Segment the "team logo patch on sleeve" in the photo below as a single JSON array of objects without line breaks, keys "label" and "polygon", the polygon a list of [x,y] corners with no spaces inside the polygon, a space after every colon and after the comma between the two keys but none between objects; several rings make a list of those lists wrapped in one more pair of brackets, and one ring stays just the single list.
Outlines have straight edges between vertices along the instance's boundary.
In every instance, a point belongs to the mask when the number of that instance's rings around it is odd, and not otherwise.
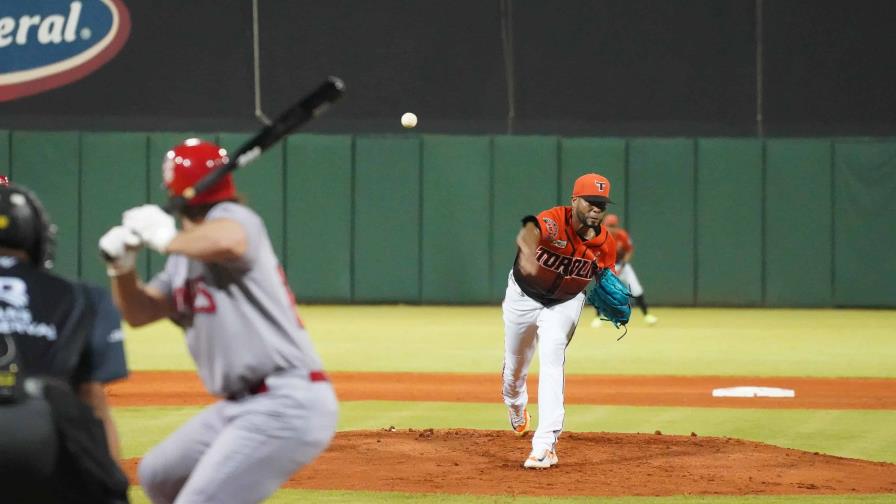
[{"label": "team logo patch on sleeve", "polygon": [[551,239],[554,240],[558,237],[559,229],[558,223],[549,218],[545,217],[543,221]]}]

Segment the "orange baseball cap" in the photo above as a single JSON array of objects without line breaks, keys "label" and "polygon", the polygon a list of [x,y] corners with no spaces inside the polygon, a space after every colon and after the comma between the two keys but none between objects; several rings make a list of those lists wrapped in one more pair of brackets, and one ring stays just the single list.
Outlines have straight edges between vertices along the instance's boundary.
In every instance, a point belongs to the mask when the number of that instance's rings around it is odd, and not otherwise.
[{"label": "orange baseball cap", "polygon": [[608,214],[603,217],[602,223],[606,226],[619,226],[619,221],[617,214]]},{"label": "orange baseball cap", "polygon": [[589,173],[578,178],[575,182],[572,195],[574,197],[580,197],[591,203],[602,202],[613,203],[610,199],[610,183],[607,178],[595,173]]}]

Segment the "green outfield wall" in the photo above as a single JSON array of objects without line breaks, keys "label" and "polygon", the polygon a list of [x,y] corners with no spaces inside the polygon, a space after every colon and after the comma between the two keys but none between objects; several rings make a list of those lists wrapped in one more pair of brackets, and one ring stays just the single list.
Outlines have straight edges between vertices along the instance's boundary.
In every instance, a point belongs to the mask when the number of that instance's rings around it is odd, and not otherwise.
[{"label": "green outfield wall", "polygon": [[[241,192],[266,220],[273,244],[283,260],[296,296],[307,302],[495,303],[501,300],[515,250],[513,239],[522,216],[568,201],[573,179],[584,172],[598,171],[611,179],[614,208],[636,243],[634,264],[652,304],[688,306],[896,306],[896,140],[879,138],[809,139],[702,138],[563,138],[547,136],[301,135],[289,137],[235,177]],[[163,201],[159,162],[165,150],[190,133],[139,133],[0,131],[0,172],[38,191],[59,227],[57,269],[62,274],[104,283],[104,272],[95,250],[102,231],[119,221],[121,211],[138,203]],[[164,258],[144,251],[139,262],[144,277],[159,268]],[[231,148],[246,138],[244,134],[203,134]]]}]

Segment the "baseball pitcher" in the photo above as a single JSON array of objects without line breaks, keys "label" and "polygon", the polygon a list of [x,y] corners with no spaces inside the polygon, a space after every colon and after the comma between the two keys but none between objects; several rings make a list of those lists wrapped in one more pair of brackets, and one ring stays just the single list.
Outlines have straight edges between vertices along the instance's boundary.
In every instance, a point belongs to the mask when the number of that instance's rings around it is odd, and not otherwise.
[{"label": "baseball pitcher", "polygon": [[610,182],[604,177],[593,172],[578,178],[574,185],[570,206],[559,206],[543,211],[537,216],[526,216],[517,238],[518,252],[508,279],[508,285],[502,306],[505,331],[505,352],[503,374],[503,396],[514,432],[521,436],[529,430],[530,416],[527,410],[528,397],[526,381],[529,365],[538,346],[540,366],[538,389],[539,423],[532,440],[532,451],[523,464],[526,468],[544,469],[556,465],[558,461],[556,450],[564,419],[564,372],[565,350],[571,340],[585,300],[583,291],[595,275],[603,269],[614,269],[616,249],[612,236],[599,224],[610,198]]}]

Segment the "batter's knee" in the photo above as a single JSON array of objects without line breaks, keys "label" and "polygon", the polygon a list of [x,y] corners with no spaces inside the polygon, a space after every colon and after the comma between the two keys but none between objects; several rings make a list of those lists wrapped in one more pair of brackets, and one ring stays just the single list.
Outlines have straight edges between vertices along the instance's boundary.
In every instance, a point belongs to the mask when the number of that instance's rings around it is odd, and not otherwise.
[{"label": "batter's knee", "polygon": [[167,473],[163,464],[152,456],[152,451],[139,462],[137,473],[140,484],[145,493],[153,504],[170,504],[174,502],[180,489],[186,481],[182,478],[176,478]]}]

